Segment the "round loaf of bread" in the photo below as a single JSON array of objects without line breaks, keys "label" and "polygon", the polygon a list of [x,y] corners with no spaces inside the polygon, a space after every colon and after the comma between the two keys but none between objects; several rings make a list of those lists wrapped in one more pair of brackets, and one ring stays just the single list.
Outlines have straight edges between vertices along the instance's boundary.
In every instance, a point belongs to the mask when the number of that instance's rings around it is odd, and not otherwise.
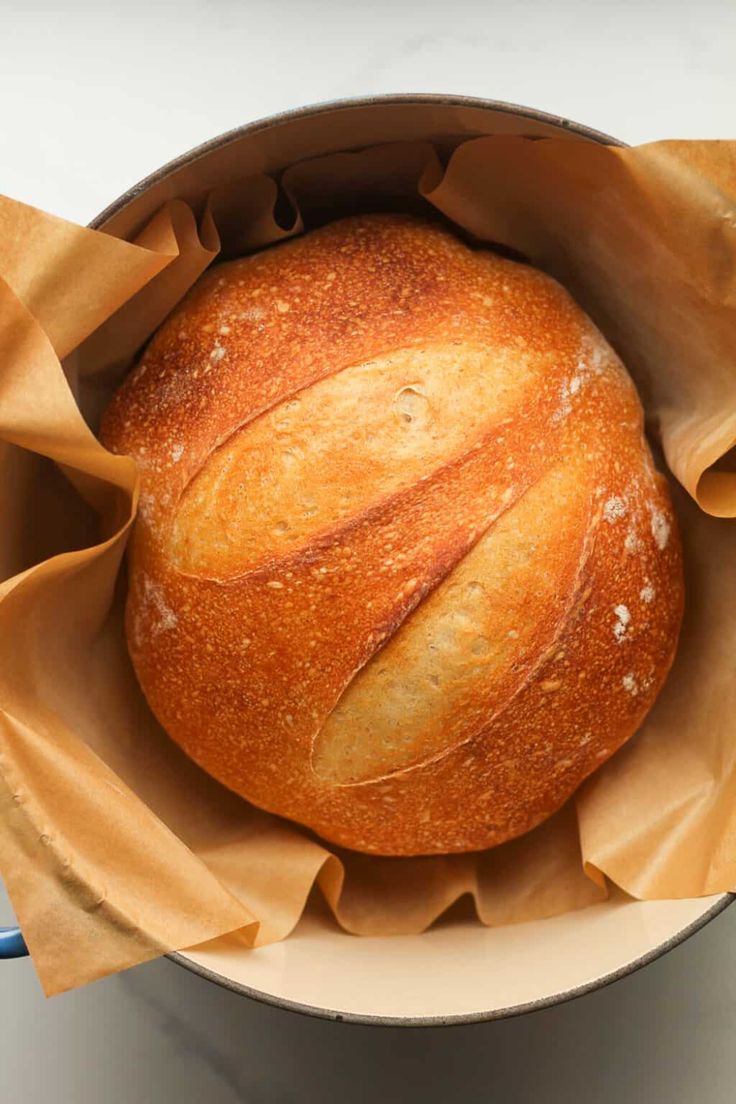
[{"label": "round loaf of bread", "polygon": [[204,276],[160,329],[106,412],[101,438],[112,450],[135,457],[143,483],[129,555],[128,642],[135,670],[152,710],[168,733],[206,771],[259,807],[303,823],[338,845],[385,855],[414,855],[483,849],[524,833],[554,812],[636,729],[654,700],[673,658],[684,600],[680,544],[665,479],[656,472],[643,433],[642,407],[622,364],[592,323],[555,281],[531,268],[467,246],[442,227],[401,216],[377,215],[344,219],[251,257],[219,265]]}]

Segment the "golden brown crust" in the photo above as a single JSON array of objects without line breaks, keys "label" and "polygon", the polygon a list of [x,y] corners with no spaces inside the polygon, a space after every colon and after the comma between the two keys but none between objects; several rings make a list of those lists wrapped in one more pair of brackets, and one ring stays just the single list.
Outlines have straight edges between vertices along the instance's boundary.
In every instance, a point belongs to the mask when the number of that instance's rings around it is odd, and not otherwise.
[{"label": "golden brown crust", "polygon": [[673,657],[682,609],[680,546],[664,480],[653,471],[635,390],[610,348],[558,284],[530,268],[470,249],[438,227],[396,216],[349,218],[251,258],[219,266],[204,277],[158,333],[106,413],[101,437],[110,448],[134,455],[142,470],[141,508],[131,547],[127,627],[130,650],[143,690],[163,726],[205,769],[256,804],[304,823],[344,846],[385,854],[419,854],[484,848],[520,834],[554,812],[585,778],[633,733],[655,698]]}]

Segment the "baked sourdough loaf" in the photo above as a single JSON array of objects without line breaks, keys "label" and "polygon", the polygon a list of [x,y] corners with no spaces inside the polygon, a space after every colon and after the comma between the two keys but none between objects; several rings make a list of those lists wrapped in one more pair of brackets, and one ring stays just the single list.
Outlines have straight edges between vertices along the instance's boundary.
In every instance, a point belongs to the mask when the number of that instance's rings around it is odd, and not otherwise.
[{"label": "baked sourdough loaf", "polygon": [[673,658],[683,603],[680,543],[668,494],[643,437],[642,410],[632,384],[612,349],[563,289],[539,271],[466,246],[443,228],[404,217],[380,215],[344,219],[270,250],[211,269],[164,324],[106,412],[101,438],[114,452],[132,454],[140,468],[143,490],[129,553],[128,644],[142,689],[165,730],[210,774],[260,807],[304,823],[330,841],[371,853],[407,855],[484,849],[525,832],[554,812],[587,776],[631,736],[652,704]]}]

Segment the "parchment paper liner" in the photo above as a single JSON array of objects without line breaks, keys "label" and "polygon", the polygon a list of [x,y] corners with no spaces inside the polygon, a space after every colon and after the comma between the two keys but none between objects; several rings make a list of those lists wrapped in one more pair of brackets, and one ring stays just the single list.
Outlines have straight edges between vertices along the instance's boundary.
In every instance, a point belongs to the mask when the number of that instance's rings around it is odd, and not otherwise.
[{"label": "parchment paper liner", "polygon": [[[723,459],[736,442],[736,143],[659,143],[625,151],[569,141],[493,137],[460,144],[445,169],[426,143],[401,143],[301,163],[276,180],[260,175],[201,196],[199,221],[183,201],[170,201],[130,244],[0,197],[0,612],[0,866],[44,988],[49,995],[170,951],[236,932],[245,947],[282,939],[292,930],[315,883],[343,927],[358,934],[420,931],[463,894],[471,894],[484,924],[516,922],[583,907],[605,896],[607,878],[638,898],[698,896],[736,888],[735,815],[736,707],[736,526],[736,476]],[[686,547],[687,610],[678,659],[665,689],[640,733],[552,819],[522,839],[478,855],[383,860],[329,849],[303,829],[252,808],[206,777],[163,735],[136,686],[122,636],[122,555],[138,492],[133,463],[105,452],[89,429],[141,345],[221,248],[227,257],[268,244],[352,210],[390,208],[444,216],[470,236],[519,251],[565,283],[618,349],[640,385],[650,431],[682,487],[673,482]]]}]

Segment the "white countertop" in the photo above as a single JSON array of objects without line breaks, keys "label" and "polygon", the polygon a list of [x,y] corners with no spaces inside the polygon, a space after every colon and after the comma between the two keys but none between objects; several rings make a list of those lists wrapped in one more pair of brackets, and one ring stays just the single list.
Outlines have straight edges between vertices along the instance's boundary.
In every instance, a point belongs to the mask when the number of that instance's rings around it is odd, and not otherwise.
[{"label": "white countertop", "polygon": [[[517,102],[570,117],[632,143],[667,137],[736,137],[736,6],[730,0],[617,1],[374,0],[359,5],[351,0],[200,0],[111,2],[0,0],[0,191],[84,223],[136,180],[194,145],[238,124],[310,102],[378,92],[451,92]],[[5,1104],[214,1104],[312,1104],[392,1102],[569,1102],[675,1104],[731,1102],[736,1080],[736,914],[734,907],[677,950],[630,978],[565,1006],[500,1023],[453,1029],[394,1030],[338,1025],[281,1012],[222,991],[163,960],[53,1000],[44,1001],[28,961],[0,963],[0,1100]],[[2,901],[0,922],[11,919]]]}]

